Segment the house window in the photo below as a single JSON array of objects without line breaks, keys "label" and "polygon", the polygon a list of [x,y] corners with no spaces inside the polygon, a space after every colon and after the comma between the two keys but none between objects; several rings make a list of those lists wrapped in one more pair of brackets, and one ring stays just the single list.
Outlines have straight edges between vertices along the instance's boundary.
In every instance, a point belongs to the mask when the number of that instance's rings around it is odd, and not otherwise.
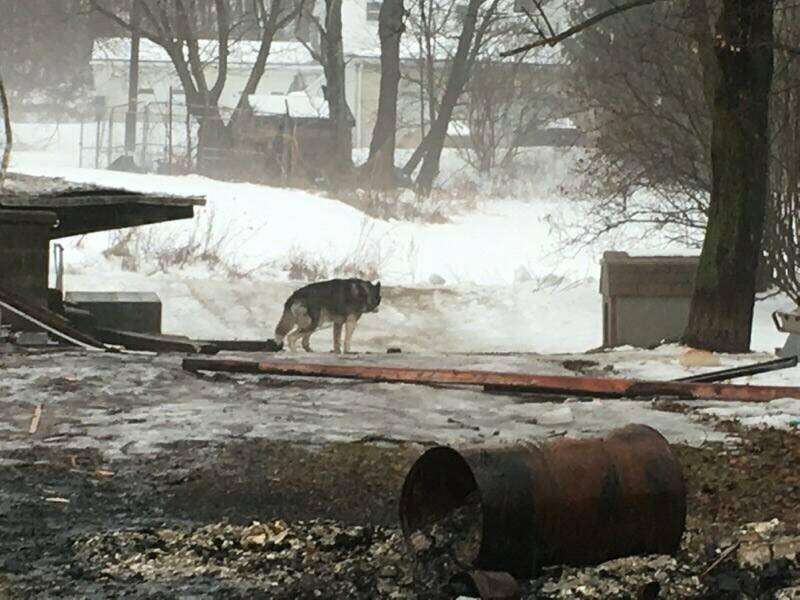
[{"label": "house window", "polygon": [[366,6],[367,14],[367,21],[378,21],[382,2],[380,1],[368,1]]},{"label": "house window", "polygon": [[458,21],[458,22],[463,23],[466,19],[467,14],[468,10],[468,6],[464,4],[456,4],[454,7],[454,15]]}]

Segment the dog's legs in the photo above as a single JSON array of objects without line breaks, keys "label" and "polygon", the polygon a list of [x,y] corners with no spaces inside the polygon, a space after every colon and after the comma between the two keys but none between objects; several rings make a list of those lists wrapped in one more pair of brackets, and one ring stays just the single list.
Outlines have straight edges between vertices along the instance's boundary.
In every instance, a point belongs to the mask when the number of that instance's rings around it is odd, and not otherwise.
[{"label": "dog's legs", "polygon": [[350,353],[351,343],[352,336],[357,322],[357,317],[348,317],[345,323],[345,331],[344,350],[345,354]]},{"label": "dog's legs", "polygon": [[302,345],[303,349],[307,352],[312,352],[310,345],[310,338],[313,332],[314,331],[309,331],[302,334]]},{"label": "dog's legs", "polygon": [[342,323],[334,323],[333,328],[333,340],[334,352],[341,355],[341,345]]},{"label": "dog's legs", "polygon": [[296,329],[288,334],[286,338],[288,343],[289,348],[291,352],[296,352],[296,344],[298,340],[303,334]]}]

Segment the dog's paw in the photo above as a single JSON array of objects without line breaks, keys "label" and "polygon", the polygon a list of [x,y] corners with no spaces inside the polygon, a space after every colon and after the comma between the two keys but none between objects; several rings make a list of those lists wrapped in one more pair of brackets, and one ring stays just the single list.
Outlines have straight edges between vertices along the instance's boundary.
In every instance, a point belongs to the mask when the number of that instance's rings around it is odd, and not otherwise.
[{"label": "dog's paw", "polygon": [[270,352],[278,352],[284,349],[284,344],[276,342],[273,338],[266,341],[266,350]]}]

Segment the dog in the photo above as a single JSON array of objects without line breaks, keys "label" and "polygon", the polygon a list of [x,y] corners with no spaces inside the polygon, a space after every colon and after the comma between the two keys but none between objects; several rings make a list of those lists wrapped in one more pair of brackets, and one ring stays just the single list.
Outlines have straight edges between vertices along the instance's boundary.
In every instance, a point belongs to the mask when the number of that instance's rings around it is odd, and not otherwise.
[{"label": "dog", "polygon": [[295,291],[286,301],[282,316],[275,330],[275,342],[281,349],[285,338],[291,351],[296,351],[296,343],[300,338],[304,350],[311,353],[310,336],[327,323],[333,323],[333,351],[337,354],[341,353],[341,334],[344,326],[344,352],[349,354],[353,332],[358,321],[363,314],[377,312],[381,301],[381,284],[353,278],[351,279],[337,279],[309,284]]}]

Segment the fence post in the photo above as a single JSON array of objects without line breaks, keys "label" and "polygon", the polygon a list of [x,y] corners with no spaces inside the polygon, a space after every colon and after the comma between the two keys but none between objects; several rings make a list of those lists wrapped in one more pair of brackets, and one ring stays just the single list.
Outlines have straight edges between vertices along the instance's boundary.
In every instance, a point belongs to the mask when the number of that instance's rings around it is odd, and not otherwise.
[{"label": "fence post", "polygon": [[99,117],[96,119],[95,154],[95,163],[94,168],[98,170],[100,162],[101,142],[101,129],[102,121]]},{"label": "fence post", "polygon": [[150,103],[144,105],[143,119],[142,130],[142,157],[141,162],[142,168],[146,168],[147,158],[148,139],[149,117],[149,109]]},{"label": "fence post", "polygon": [[174,105],[174,94],[173,87],[170,85],[169,92],[168,123],[167,129],[168,151],[168,169],[171,174],[173,170],[173,127]]},{"label": "fence post", "polygon": [[79,135],[79,168],[82,168],[83,164],[84,142],[84,119],[81,115]]},{"label": "fence post", "polygon": [[109,112],[108,129],[108,135],[107,158],[107,169],[112,164],[113,148],[113,133],[114,123],[113,119],[114,115],[114,108],[112,107]]}]

